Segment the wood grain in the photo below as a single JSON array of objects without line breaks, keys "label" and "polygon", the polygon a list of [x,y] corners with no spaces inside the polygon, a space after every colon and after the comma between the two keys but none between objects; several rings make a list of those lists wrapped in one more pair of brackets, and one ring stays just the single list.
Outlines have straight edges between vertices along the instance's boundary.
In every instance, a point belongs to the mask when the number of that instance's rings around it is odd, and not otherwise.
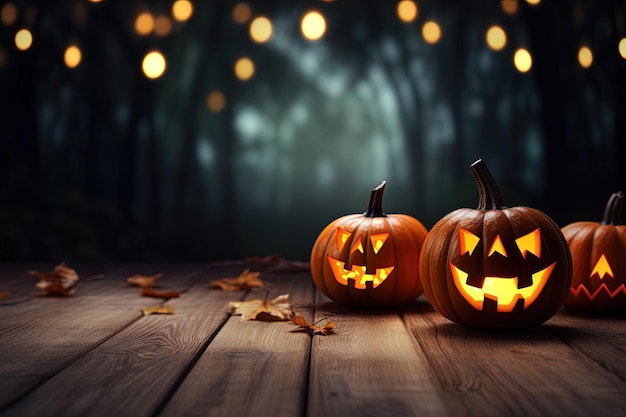
[{"label": "wood grain", "polygon": [[579,416],[623,416],[626,403],[623,380],[607,372],[587,357],[568,346],[545,325],[522,332],[509,333],[476,331],[450,322],[438,314],[425,301],[405,310],[404,318],[408,327],[428,359],[434,376],[438,382],[451,415],[460,416]]},{"label": "wood grain", "polygon": [[[162,413],[162,417],[186,415],[184,416],[296,416],[301,415],[306,397],[307,372],[310,343],[309,333],[295,332],[296,326],[282,321],[242,321],[240,316],[232,316],[212,342]],[[313,300],[313,285],[308,273],[292,274],[266,274],[261,276],[271,289],[270,298],[287,293],[295,310],[310,320]],[[245,299],[264,299],[263,291],[258,290],[249,294]]]}]

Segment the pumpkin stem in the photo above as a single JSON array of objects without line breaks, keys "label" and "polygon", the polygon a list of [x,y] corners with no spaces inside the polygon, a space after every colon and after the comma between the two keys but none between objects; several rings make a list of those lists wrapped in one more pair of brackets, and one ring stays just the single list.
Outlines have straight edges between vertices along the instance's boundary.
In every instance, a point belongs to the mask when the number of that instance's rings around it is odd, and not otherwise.
[{"label": "pumpkin stem", "polygon": [[603,217],[601,223],[603,225],[616,225],[620,224],[620,219],[622,210],[622,206],[624,199],[624,192],[619,191],[612,194],[609,199],[606,205]]},{"label": "pumpkin stem", "polygon": [[479,203],[477,209],[479,210],[498,209],[502,209],[506,208],[502,200],[499,190],[495,181],[483,160],[479,159],[470,166],[471,172],[475,180],[478,187],[479,197]]},{"label": "pumpkin stem", "polygon": [[367,217],[387,217],[382,208],[382,199],[386,182],[384,179],[381,183],[372,190],[368,203],[367,211],[362,214]]}]

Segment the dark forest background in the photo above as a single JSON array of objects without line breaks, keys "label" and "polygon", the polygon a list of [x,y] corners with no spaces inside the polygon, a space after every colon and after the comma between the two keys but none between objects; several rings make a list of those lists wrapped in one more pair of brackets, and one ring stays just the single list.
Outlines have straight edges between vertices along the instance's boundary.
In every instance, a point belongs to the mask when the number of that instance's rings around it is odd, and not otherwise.
[{"label": "dark forest background", "polygon": [[[626,189],[626,60],[618,54],[618,41],[626,36],[626,1],[544,0],[534,6],[520,0],[515,14],[505,14],[500,1],[417,0],[418,17],[408,24],[397,19],[395,0],[363,1],[249,0],[252,16],[265,15],[273,22],[272,39],[262,44],[251,41],[247,24],[233,22],[232,11],[238,1],[220,0],[193,1],[194,13],[186,22],[175,22],[168,36],[137,36],[132,23],[140,11],[168,15],[173,1],[13,1],[19,13],[15,23],[0,25],[0,260],[219,260],[280,253],[286,258],[306,260],[319,231],[330,221],[345,214],[364,211],[370,189],[386,178],[385,211],[411,214],[429,227],[455,208],[477,206],[477,191],[467,166],[483,157],[498,183],[506,204],[532,206],[545,212],[561,226],[577,220],[599,221],[610,193]],[[301,15],[314,7],[326,17],[327,30],[322,40],[305,40],[298,29]],[[141,71],[141,58],[155,47],[168,59],[164,76],[150,81]],[[501,26],[508,35],[506,47],[497,53],[486,46],[484,33],[493,23]],[[254,78],[244,82],[233,76],[233,63],[244,54],[255,62]],[[517,47],[528,48],[534,64],[527,74],[515,70],[512,56]],[[420,29],[426,20],[435,20],[443,30],[440,41],[431,45],[423,40]],[[83,59],[77,68],[67,68],[62,54],[70,42],[80,45]],[[34,45],[24,52],[14,47],[13,38],[21,26],[33,31]],[[222,91],[227,103],[221,111],[211,111],[205,102],[210,91]],[[576,59],[579,46],[588,45],[595,55],[591,68],[582,68]]]}]

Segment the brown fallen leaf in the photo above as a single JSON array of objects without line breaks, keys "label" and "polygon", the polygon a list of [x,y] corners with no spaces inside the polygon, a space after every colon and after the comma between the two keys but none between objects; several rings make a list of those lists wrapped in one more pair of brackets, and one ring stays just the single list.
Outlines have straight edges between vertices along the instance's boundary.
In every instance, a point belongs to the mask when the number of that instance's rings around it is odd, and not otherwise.
[{"label": "brown fallen leaf", "polygon": [[328,320],[326,322],[322,327],[316,324],[322,321],[327,319],[322,319],[317,322],[313,324],[309,324],[303,317],[299,315],[295,315],[290,318],[291,323],[298,325],[300,329],[305,330],[313,334],[320,333],[318,334],[327,335],[333,333],[335,327],[333,322]]},{"label": "brown fallen leaf", "polygon": [[74,269],[67,266],[65,262],[60,262],[51,272],[44,273],[37,271],[27,271],[28,274],[38,276],[39,282],[35,285],[45,292],[40,295],[45,296],[66,296],[74,294],[77,290],[79,280],[79,276]]},{"label": "brown fallen leaf", "polygon": [[284,258],[278,253],[274,253],[263,257],[249,257],[244,259],[245,263],[251,265],[254,269],[269,272],[283,272],[306,271],[310,271],[310,263],[306,262],[289,260]]},{"label": "brown fallen leaf", "polygon": [[146,297],[161,298],[166,299],[179,297],[180,293],[177,291],[156,291],[151,288],[147,287],[146,287],[142,289],[142,291],[141,295]]},{"label": "brown fallen leaf", "polygon": [[138,274],[132,276],[127,278],[127,282],[133,285],[135,285],[143,288],[152,287],[156,286],[156,281],[164,274],[160,272],[153,275],[149,276]]},{"label": "brown fallen leaf", "polygon": [[292,315],[292,306],[288,299],[289,295],[287,294],[280,295],[273,299],[268,301],[267,298],[268,291],[265,300],[255,299],[247,301],[230,302],[229,305],[235,309],[233,314],[237,315],[241,314],[241,320],[244,321],[256,319],[261,314],[266,314],[284,320]]},{"label": "brown fallen leaf", "polygon": [[158,305],[156,306],[152,306],[144,308],[141,309],[143,315],[160,314],[174,314],[174,309],[172,306],[162,305]]},{"label": "brown fallen leaf", "polygon": [[251,272],[249,268],[243,271],[239,276],[219,279],[211,282],[211,288],[218,288],[227,291],[245,290],[255,288],[260,288],[264,286],[263,281],[259,278],[260,272]]}]

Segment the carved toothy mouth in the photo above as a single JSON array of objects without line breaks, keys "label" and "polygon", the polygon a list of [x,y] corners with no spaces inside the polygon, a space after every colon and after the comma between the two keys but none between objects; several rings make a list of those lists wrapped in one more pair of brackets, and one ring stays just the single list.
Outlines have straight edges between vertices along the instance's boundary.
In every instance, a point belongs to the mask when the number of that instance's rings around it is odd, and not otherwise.
[{"label": "carved toothy mouth", "polygon": [[573,296],[578,297],[582,293],[586,294],[587,298],[591,300],[595,299],[603,290],[610,298],[614,298],[621,292],[626,296],[626,285],[622,284],[612,291],[608,288],[607,284],[602,283],[595,291],[591,292],[581,283],[577,288],[571,287],[570,291]]},{"label": "carved toothy mouth", "polygon": [[450,263],[450,266],[455,285],[463,297],[475,308],[482,311],[485,298],[497,302],[497,312],[512,312],[519,299],[523,300],[525,309],[533,303],[539,295],[543,289],[555,266],[556,261],[546,268],[532,274],[532,285],[518,289],[518,277],[485,277],[482,289],[466,284],[468,274]]},{"label": "carved toothy mouth", "polygon": [[372,288],[376,288],[390,275],[394,268],[394,266],[382,268],[376,268],[376,274],[366,274],[366,266],[354,265],[348,270],[344,269],[346,263],[328,256],[327,258],[336,281],[343,285],[348,286],[348,280],[354,280],[354,287],[358,289],[367,289],[366,282],[372,282]]}]

